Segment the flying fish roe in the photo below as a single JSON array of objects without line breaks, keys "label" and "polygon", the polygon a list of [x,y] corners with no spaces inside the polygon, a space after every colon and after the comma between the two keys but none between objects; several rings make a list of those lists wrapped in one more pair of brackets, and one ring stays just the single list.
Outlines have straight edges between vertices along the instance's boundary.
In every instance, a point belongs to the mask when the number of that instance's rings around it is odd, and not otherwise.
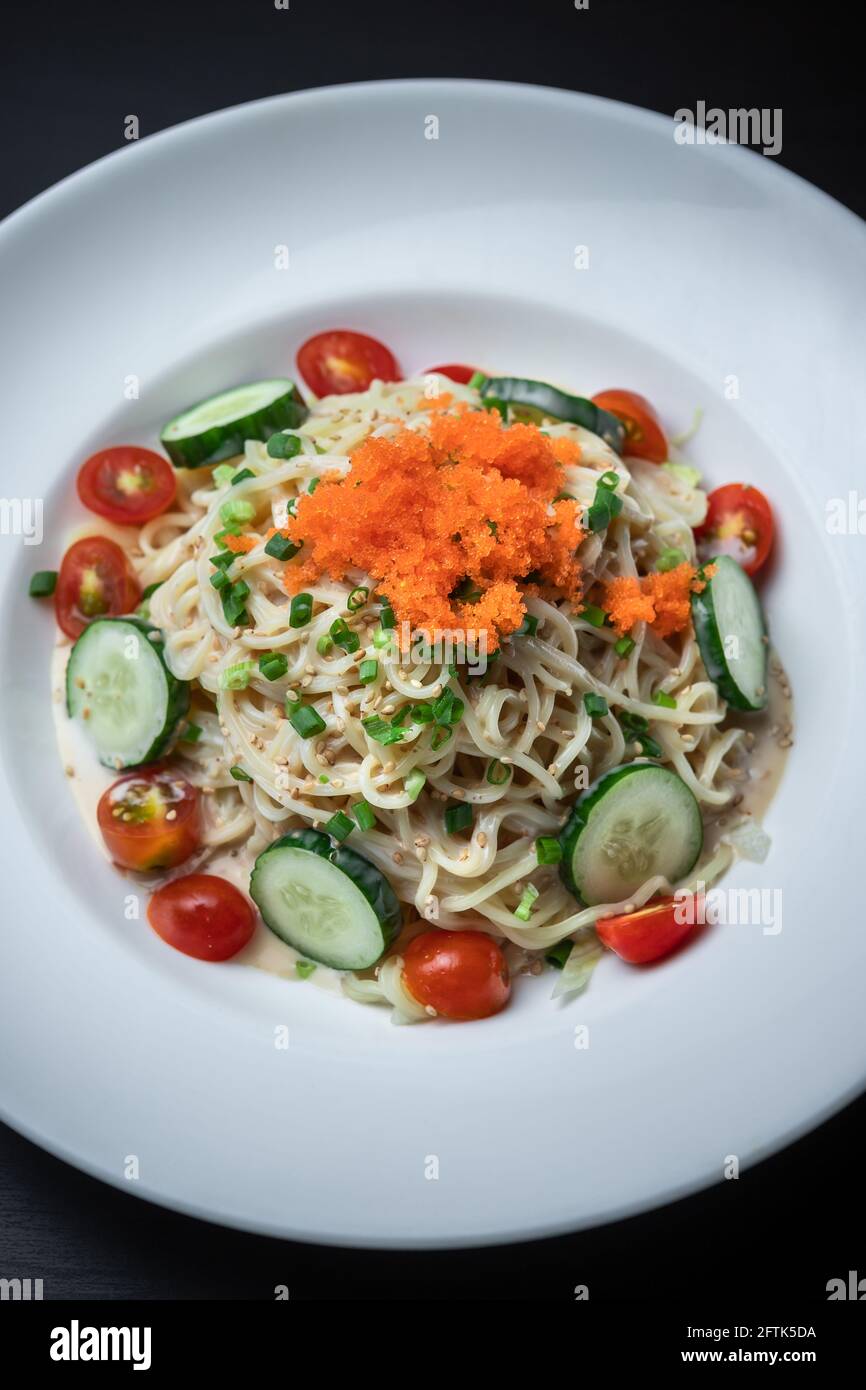
[{"label": "flying fish roe", "polygon": [[325,574],[343,579],[352,568],[368,572],[387,595],[398,620],[415,628],[485,630],[490,651],[498,648],[500,638],[519,627],[525,615],[525,577],[532,573],[563,597],[577,599],[582,575],[575,554],[582,538],[579,504],[571,500],[554,501],[564,482],[563,466],[579,458],[579,448],[568,440],[551,440],[532,424],[504,426],[497,412],[465,410],[431,414],[423,432],[404,428],[390,436],[369,437],[353,452],[350,473],[323,479],[315,493],[302,496],[285,530],[295,542],[305,542],[300,558],[285,567],[285,587],[293,593]]}]

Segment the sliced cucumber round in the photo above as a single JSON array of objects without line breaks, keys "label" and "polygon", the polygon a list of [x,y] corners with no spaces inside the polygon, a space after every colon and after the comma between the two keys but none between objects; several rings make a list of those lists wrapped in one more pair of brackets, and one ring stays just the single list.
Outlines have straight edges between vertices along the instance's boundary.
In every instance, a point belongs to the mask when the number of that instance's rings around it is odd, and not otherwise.
[{"label": "sliced cucumber round", "polygon": [[481,388],[482,399],[498,400],[541,417],[559,420],[578,425],[598,435],[618,454],[622,455],[625,442],[625,428],[617,416],[600,408],[591,400],[571,395],[545,383],[530,380],[507,377],[488,378]]},{"label": "sliced cucumber round", "polygon": [[652,763],[633,763],[616,768],[601,777],[577,802],[559,838],[563,853],[559,871],[566,886],[587,905],[622,901],[653,876],[664,875],[672,885],[684,878],[695,865],[703,843],[703,821],[696,798],[680,777],[671,770]]},{"label": "sliced cucumber round", "polygon": [[134,618],[105,618],[92,621],[75,643],[68,662],[66,680],[67,711],[70,717],[80,720],[102,763],[117,770],[138,766],[154,760],[164,752],[189,709],[190,685],[173,677],[164,660],[161,638],[152,625]]},{"label": "sliced cucumber round", "polygon": [[305,830],[283,836],[258,856],[251,876],[250,893],[270,931],[307,958],[339,970],[361,970],[374,964],[395,938],[402,921],[401,907],[389,882],[371,862],[345,847],[333,848],[327,836],[315,830]]},{"label": "sliced cucumber round", "polygon": [[760,602],[752,582],[740,565],[728,555],[713,559],[714,573],[709,579],[701,569],[697,578],[706,580],[704,590],[691,596],[692,618],[704,666],[723,699],[736,710],[759,711],[766,706],[768,698],[768,647],[765,622]]},{"label": "sliced cucumber round", "polygon": [[168,423],[159,438],[176,467],[199,467],[216,463],[241,453],[247,439],[266,440],[277,431],[297,428],[309,413],[295,384],[289,379],[277,378],[235,387],[210,398],[183,412]]}]

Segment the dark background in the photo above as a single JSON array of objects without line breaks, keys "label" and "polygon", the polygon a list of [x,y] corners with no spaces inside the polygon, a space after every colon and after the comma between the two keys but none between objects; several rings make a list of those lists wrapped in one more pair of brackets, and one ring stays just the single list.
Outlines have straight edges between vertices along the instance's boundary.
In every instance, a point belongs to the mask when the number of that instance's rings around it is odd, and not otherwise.
[{"label": "dark background", "polygon": [[[142,137],[208,111],[276,93],[334,83],[392,77],[459,76],[530,82],[591,92],[672,114],[680,106],[781,107],[783,115],[781,162],[864,216],[862,66],[854,29],[859,7],[829,0],[819,6],[727,0],[590,0],[590,10],[576,13],[573,0],[489,3],[291,0],[289,12],[277,11],[272,0],[149,0],[144,6],[45,0],[4,17],[4,71],[0,77],[0,215],[5,215],[64,176],[122,146],[124,116],[138,115]],[[588,1283],[592,1299],[730,1302],[732,1298],[774,1306],[824,1296],[827,1279],[866,1268],[862,1195],[866,1099],[861,1099],[816,1132],[738,1179],[657,1212],[574,1236],[511,1247],[432,1254],[358,1252],[297,1245],[229,1232],[162,1211],[80,1175],[0,1125],[0,1275],[43,1278],[47,1297],[272,1299],[274,1284],[288,1284],[293,1299],[571,1299],[574,1285]],[[832,924],[820,920],[820,883],[815,879],[815,931],[832,947]],[[796,1087],[796,1076],[785,1074],[778,1085]]]}]

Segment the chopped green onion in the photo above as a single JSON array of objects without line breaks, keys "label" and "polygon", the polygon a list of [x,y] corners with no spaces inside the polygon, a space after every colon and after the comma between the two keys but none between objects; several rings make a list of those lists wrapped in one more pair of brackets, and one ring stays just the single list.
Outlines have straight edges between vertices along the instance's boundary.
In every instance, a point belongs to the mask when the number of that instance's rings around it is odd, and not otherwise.
[{"label": "chopped green onion", "polygon": [[28,594],[32,597],[47,597],[52,595],[55,591],[58,578],[58,572],[50,571],[41,571],[33,574],[30,580]]},{"label": "chopped green onion", "polygon": [[231,665],[221,672],[219,676],[219,688],[227,690],[243,690],[248,686],[254,668],[252,661],[246,660]]},{"label": "chopped green onion", "polygon": [[233,486],[237,485],[249,478],[253,478],[256,476],[252,469],[244,468],[231,477],[231,482]]},{"label": "chopped green onion", "polygon": [[570,955],[574,943],[567,938],[549,949],[545,952],[544,959],[548,964],[557,969],[563,969]]},{"label": "chopped green onion", "polygon": [[313,597],[310,593],[303,592],[293,596],[290,607],[290,627],[295,628],[304,627],[309,623],[312,615]]},{"label": "chopped green onion", "polygon": [[226,548],[223,552],[210,557],[210,563],[216,567],[227,571],[233,563],[236,557],[234,553]]},{"label": "chopped green onion", "polygon": [[378,678],[379,666],[378,660],[374,658],[370,658],[361,662],[359,669],[359,681],[363,684],[368,684],[373,682]]},{"label": "chopped green onion", "polygon": [[425,724],[434,722],[434,714],[433,709],[429,703],[414,704],[410,707],[411,719],[413,723],[420,724]]},{"label": "chopped green onion", "polygon": [[392,639],[390,632],[385,630],[380,626],[375,629],[372,638],[373,645],[378,649],[382,649],[390,645]]},{"label": "chopped green onion", "polygon": [[484,373],[479,370],[474,372],[467,383],[469,387],[476,390],[480,390],[486,382],[488,378]]},{"label": "chopped green onion", "polygon": [[290,714],[292,706],[298,705],[301,700],[301,693],[296,690],[290,689],[286,692],[285,701],[285,705],[286,715]]},{"label": "chopped green onion", "polygon": [[652,696],[653,703],[661,707],[672,709],[678,708],[676,699],[671,696],[666,692],[658,690]]},{"label": "chopped green onion", "polygon": [[591,718],[602,717],[608,714],[609,710],[607,700],[603,697],[591,692],[586,692],[583,697],[583,702],[585,711]]},{"label": "chopped green onion", "polygon": [[245,581],[241,580],[233,584],[229,588],[222,591],[222,599],[224,616],[230,626],[245,626],[249,624],[250,618],[245,606],[245,600],[250,592],[249,586]]},{"label": "chopped green onion", "polygon": [[[241,534],[241,527],[234,525],[230,525],[215,533],[214,539],[219,546],[225,550],[226,546],[225,537],[229,535],[238,536]],[[232,560],[235,555],[232,552]]]},{"label": "chopped green onion", "polygon": [[328,634],[324,634],[318,638],[316,645],[316,649],[319,655],[327,656],[333,648],[334,644],[332,639]]},{"label": "chopped green onion", "polygon": [[310,479],[307,491],[307,495],[313,495],[321,480],[317,475]]},{"label": "chopped green onion", "polygon": [[234,465],[224,463],[217,466],[213,469],[212,474],[213,479],[218,485],[223,486],[231,483],[235,472]]},{"label": "chopped green onion", "polygon": [[308,739],[323,732],[326,728],[325,722],[314,707],[302,704],[297,708],[293,709],[289,714],[289,721],[301,738]]},{"label": "chopped green onion", "polygon": [[630,636],[623,636],[615,642],[614,647],[616,654],[622,658],[627,657],[635,647],[635,642]]},{"label": "chopped green onion", "polygon": [[532,906],[539,895],[539,891],[534,885],[528,884],[524,891],[519,905],[515,910],[514,914],[520,921],[529,922]]},{"label": "chopped green onion", "polygon": [[324,830],[335,839],[342,842],[350,835],[355,828],[355,823],[342,811],[338,811],[324,824]]},{"label": "chopped green onion", "polygon": [[347,607],[350,612],[356,612],[365,606],[369,595],[368,588],[361,586],[357,586],[350,591],[347,600]]},{"label": "chopped green onion", "polygon": [[210,583],[218,592],[231,585],[231,580],[229,576],[223,568],[219,568],[210,575]]},{"label": "chopped green onion", "polygon": [[405,723],[411,712],[412,708],[409,704],[404,704],[392,718],[392,726],[398,727]]},{"label": "chopped green onion", "polygon": [[350,653],[358,650],[360,643],[359,635],[350,629],[344,619],[340,618],[332,623],[329,631],[334,643]]},{"label": "chopped green onion", "polygon": [[396,625],[396,620],[394,611],[390,604],[383,600],[383,604],[380,613],[380,627],[384,630],[388,630],[393,629]]},{"label": "chopped green onion", "polygon": [[511,776],[511,768],[505,765],[498,759],[493,759],[490,763],[487,770],[486,779],[491,785],[498,786],[505,785],[509,780]]},{"label": "chopped green onion", "polygon": [[302,547],[281,534],[279,530],[267,541],[264,553],[281,561],[286,561],[292,559]]},{"label": "chopped green onion", "polygon": [[562,847],[558,838],[550,836],[541,836],[536,841],[536,852],[539,865],[552,865],[560,862],[562,858]]},{"label": "chopped green onion", "polygon": [[290,459],[301,452],[301,440],[296,435],[279,432],[268,438],[266,447],[268,455],[273,458],[280,459]]},{"label": "chopped green onion", "polygon": [[253,782],[253,778],[239,766],[235,765],[230,768],[229,771],[232,778],[236,781],[241,781],[251,783]]},{"label": "chopped green onion", "polygon": [[236,523],[242,525],[249,523],[255,517],[255,506],[247,499],[238,498],[228,500],[221,505],[219,511],[220,517],[227,525]]},{"label": "chopped green onion", "polygon": [[585,516],[585,521],[589,530],[596,533],[606,529],[614,518],[622,511],[623,501],[615,490],[619,482],[618,475],[612,471],[606,471],[597,481],[594,499]]},{"label": "chopped green onion", "polygon": [[465,707],[462,700],[455,696],[451,688],[445,690],[441,696],[436,699],[432,706],[432,713],[434,721],[440,725],[452,725],[458,723],[463,715]]},{"label": "chopped green onion", "polygon": [[329,783],[330,780],[327,774],[320,774],[318,780],[320,783],[325,784]]},{"label": "chopped green onion", "polygon": [[390,724],[379,716],[374,715],[361,721],[362,725],[370,738],[379,743],[386,746],[403,740],[404,735],[401,729]]},{"label": "chopped green onion", "polygon": [[185,742],[194,743],[198,742],[203,731],[201,726],[194,723],[189,723],[181,737],[180,741]]},{"label": "chopped green onion", "polygon": [[600,628],[604,626],[607,616],[604,610],[594,605],[585,605],[579,616],[596,628]]},{"label": "chopped green onion", "polygon": [[355,804],[351,809],[358,827],[362,831],[367,831],[371,829],[376,821],[375,813],[368,803],[363,800]]},{"label": "chopped green onion", "polygon": [[295,962],[295,967],[297,975],[302,979],[307,979],[316,971],[316,962],[300,959]]},{"label": "chopped green onion", "polygon": [[433,731],[431,742],[431,748],[436,751],[451,739],[454,730],[448,726],[437,726]]},{"label": "chopped green onion", "polygon": [[678,566],[686,561],[686,557],[684,553],[681,549],[672,547],[664,550],[660,555],[657,561],[657,570],[660,572],[666,572],[674,569]]},{"label": "chopped green onion", "polygon": [[638,744],[643,754],[650,757],[659,757],[663,754],[660,745],[648,735],[648,721],[642,716],[633,714],[629,712],[623,712],[619,717],[619,723],[627,737]]},{"label": "chopped green onion", "polygon": [[426,775],[419,769],[415,767],[404,780],[404,789],[414,803],[426,783]]},{"label": "chopped green onion", "polygon": [[288,668],[288,660],[284,653],[271,652],[261,654],[258,659],[259,668],[263,676],[269,681],[275,681],[285,676]]},{"label": "chopped green onion", "polygon": [[472,826],[474,817],[471,805],[467,802],[455,801],[445,810],[444,819],[445,830],[449,833],[456,833]]},{"label": "chopped green onion", "polygon": [[481,598],[484,591],[468,577],[459,582],[452,591],[450,596],[452,600],[475,605]]},{"label": "chopped green onion", "polygon": [[516,636],[535,636],[538,628],[539,622],[538,618],[526,613],[520,627],[511,635]]}]

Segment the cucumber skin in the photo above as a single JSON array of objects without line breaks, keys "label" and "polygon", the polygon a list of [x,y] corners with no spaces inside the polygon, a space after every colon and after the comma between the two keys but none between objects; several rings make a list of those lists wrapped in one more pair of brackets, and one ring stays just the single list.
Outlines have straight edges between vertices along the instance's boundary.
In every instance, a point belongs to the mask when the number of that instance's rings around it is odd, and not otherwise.
[{"label": "cucumber skin", "polygon": [[328,856],[331,862],[350,878],[369,903],[380,924],[383,937],[383,953],[391,945],[402,925],[402,912],[399,901],[386,877],[365,857],[341,845]]},{"label": "cucumber skin", "polygon": [[104,765],[119,771],[124,769],[144,766],[160,757],[166,752],[190,707],[190,683],[176,678],[166,664],[161,642],[153,642],[148,634],[157,630],[153,623],[147,623],[135,616],[110,618],[99,618],[90,623],[74,644],[67,664],[66,677],[66,710],[69,717],[74,718],[71,703],[72,692],[70,679],[75,651],[96,623],[122,623],[136,629],[159,658],[166,678],[168,701],[165,721],[163,729],[140,762],[124,764],[118,769],[114,763]]},{"label": "cucumber skin", "polygon": [[[270,925],[255,895],[254,886],[256,870],[260,862],[275,849],[286,847],[308,851],[327,859],[350,879],[368,902],[378,921],[382,935],[383,944],[377,960],[388,949],[402,926],[402,912],[399,901],[385,876],[366,858],[341,846],[334,848],[330,837],[320,831],[310,828],[292,832],[276,840],[258,856],[251,875],[250,894],[257,905],[265,925],[286,945],[285,938]],[[307,949],[307,958],[316,959]]]},{"label": "cucumber skin", "polygon": [[[618,781],[647,767],[660,768],[658,763],[631,763],[611,770],[604,774],[584,792],[573,808],[568,821],[560,833],[559,839],[562,849],[562,856],[559,867],[560,878],[566,887],[579,902],[583,902],[572,872],[573,853],[580,834],[587,824],[594,806]],[[684,872],[689,873],[699,857],[702,847],[701,840],[691,865]]]},{"label": "cucumber skin", "polygon": [[571,395],[541,382],[525,379],[499,377],[488,379],[481,388],[482,399],[490,397],[518,406],[539,410],[544,414],[585,428],[602,438],[621,457],[627,436],[622,422],[613,414],[600,408],[588,399]]},{"label": "cucumber skin", "polygon": [[[696,577],[705,580],[705,588],[700,593],[692,592],[691,597],[692,619],[701,656],[709,678],[716,686],[723,699],[733,708],[742,712],[760,712],[766,707],[768,699],[767,680],[768,654],[767,644],[762,643],[764,650],[764,684],[765,695],[761,703],[755,705],[745,698],[729,674],[716,620],[712,596],[712,577],[705,578],[702,566]],[[762,623],[763,636],[767,635],[766,621],[761,603],[755,594]],[[708,560],[707,565],[716,562]]]},{"label": "cucumber skin", "polygon": [[160,437],[160,442],[176,468],[195,468],[213,465],[242,453],[247,439],[267,440],[272,434],[285,429],[296,429],[306,418],[309,412],[296,386],[290,382],[291,390],[263,409],[241,418],[229,425],[214,426],[200,434],[181,440],[168,440],[163,436],[174,420],[168,422]]}]

